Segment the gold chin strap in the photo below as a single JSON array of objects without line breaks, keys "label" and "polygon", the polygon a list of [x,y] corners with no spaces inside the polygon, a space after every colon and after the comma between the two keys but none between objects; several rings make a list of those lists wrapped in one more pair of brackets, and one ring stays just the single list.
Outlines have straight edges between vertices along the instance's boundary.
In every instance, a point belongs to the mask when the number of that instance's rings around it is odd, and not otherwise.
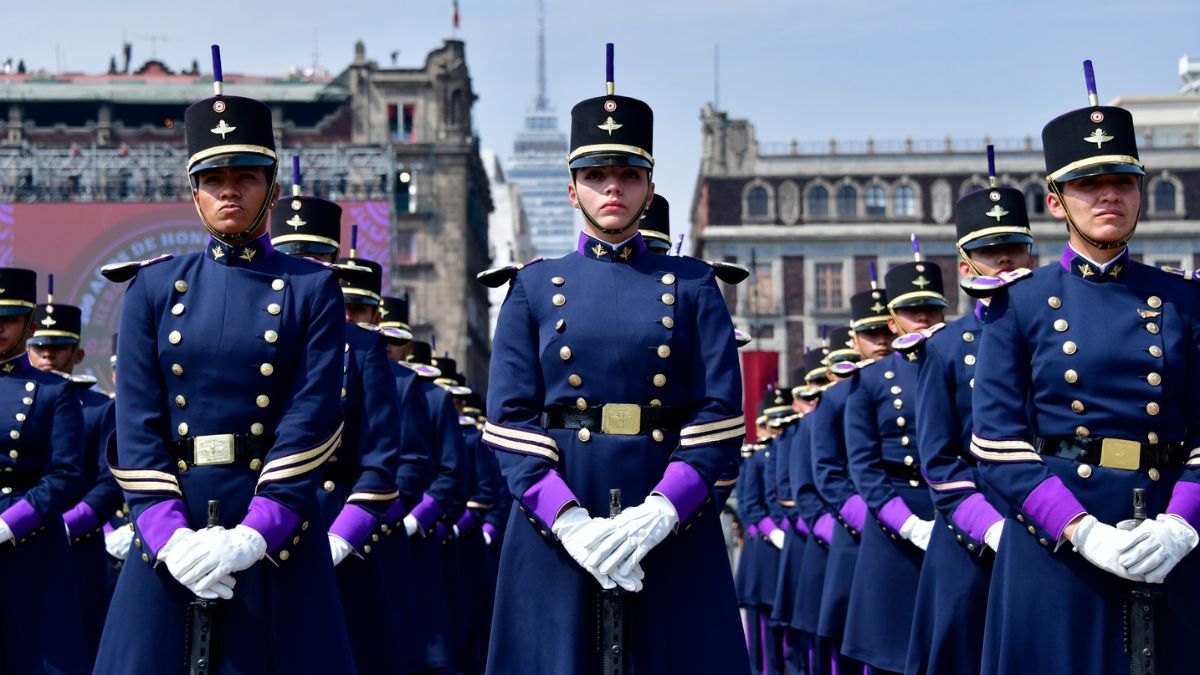
[{"label": "gold chin strap", "polygon": [[[639,222],[651,196],[650,190],[650,186],[652,182],[652,169],[647,169],[647,187],[646,194],[640,207],[631,220],[623,227],[619,229],[603,228],[587,211],[581,200],[578,200],[580,210],[588,223],[604,234],[613,235],[621,234],[627,231],[635,224]],[[579,169],[570,170],[572,183],[575,189],[576,195],[580,194],[577,183],[576,174]]]},{"label": "gold chin strap", "polygon": [[895,321],[897,325],[902,331],[901,335],[906,334],[910,332],[905,324],[892,307],[888,307],[888,312],[891,318]]},{"label": "gold chin strap", "polygon": [[[1047,178],[1048,185],[1053,194],[1057,197],[1065,214],[1069,229],[1074,232],[1089,245],[1101,250],[1110,250],[1124,248],[1133,237],[1140,219],[1140,207],[1133,226],[1128,234],[1118,242],[1112,243],[1099,242],[1087,236],[1076,224],[1064,198],[1057,182]],[[1142,180],[1139,176],[1139,193],[1141,189]]]},{"label": "gold chin strap", "polygon": [[[267,186],[266,197],[255,218],[251,225],[241,232],[228,234],[217,231],[207,220],[201,211],[197,200],[193,196],[193,202],[202,223],[212,236],[232,246],[254,239],[265,222],[277,181],[276,172],[271,171],[272,177]],[[194,186],[199,184],[193,182]],[[194,190],[199,188],[193,187]]]},{"label": "gold chin strap", "polygon": [[956,244],[956,248],[962,260],[967,264],[969,268],[975,276],[987,276],[978,268],[965,249],[960,245]]}]

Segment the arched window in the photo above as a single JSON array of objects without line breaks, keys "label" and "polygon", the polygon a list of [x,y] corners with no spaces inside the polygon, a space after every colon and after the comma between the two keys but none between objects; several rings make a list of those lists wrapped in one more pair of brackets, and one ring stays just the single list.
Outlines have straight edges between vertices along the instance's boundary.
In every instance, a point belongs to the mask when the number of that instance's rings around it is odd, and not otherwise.
[{"label": "arched window", "polygon": [[854,217],[857,213],[857,191],[853,186],[845,185],[837,190],[837,215],[840,217]]},{"label": "arched window", "polygon": [[1029,214],[1044,214],[1046,209],[1045,198],[1045,190],[1039,182],[1033,182],[1026,188],[1025,195],[1027,202],[1027,210]]},{"label": "arched window", "polygon": [[900,217],[910,217],[916,215],[915,192],[913,188],[909,185],[900,185],[895,188],[893,195],[893,211],[895,216]]},{"label": "arched window", "polygon": [[865,194],[865,200],[866,214],[870,216],[878,217],[886,215],[886,193],[883,186],[875,184],[868,187]]},{"label": "arched window", "polygon": [[821,218],[828,217],[829,213],[829,190],[823,186],[814,186],[808,192],[808,216],[812,218]]},{"label": "arched window", "polygon": [[753,217],[766,217],[768,214],[768,194],[766,189],[760,186],[756,186],[749,191],[747,197],[747,208],[748,216]]},{"label": "arched window", "polygon": [[1164,179],[1158,181],[1155,186],[1153,192],[1153,212],[1158,213],[1172,213],[1176,212],[1176,186],[1170,181]]}]

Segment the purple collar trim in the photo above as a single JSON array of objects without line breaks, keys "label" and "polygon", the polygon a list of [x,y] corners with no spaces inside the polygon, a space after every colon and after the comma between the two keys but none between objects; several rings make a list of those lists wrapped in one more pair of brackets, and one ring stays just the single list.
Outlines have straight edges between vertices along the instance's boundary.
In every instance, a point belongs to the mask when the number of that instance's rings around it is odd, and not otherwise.
[{"label": "purple collar trim", "polygon": [[640,232],[624,243],[616,246],[606,243],[589,235],[585,232],[581,232],[579,236],[576,250],[578,254],[591,259],[609,262],[628,263],[648,250]]}]

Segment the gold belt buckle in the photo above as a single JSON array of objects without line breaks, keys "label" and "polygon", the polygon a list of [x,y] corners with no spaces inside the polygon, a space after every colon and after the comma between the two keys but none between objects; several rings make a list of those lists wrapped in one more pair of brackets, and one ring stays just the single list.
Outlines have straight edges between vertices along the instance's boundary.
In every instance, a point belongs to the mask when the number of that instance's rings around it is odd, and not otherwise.
[{"label": "gold belt buckle", "polygon": [[601,431],[605,434],[622,435],[635,435],[640,432],[641,422],[641,406],[634,404],[607,404],[602,407]]},{"label": "gold belt buckle", "polygon": [[1100,465],[1104,467],[1134,471],[1140,470],[1141,444],[1135,441],[1111,438],[1103,438],[1101,444],[1101,458]]},{"label": "gold belt buckle", "polygon": [[210,435],[198,436],[193,439],[194,457],[194,466],[200,466],[230,464],[234,462],[235,436],[231,434]]}]

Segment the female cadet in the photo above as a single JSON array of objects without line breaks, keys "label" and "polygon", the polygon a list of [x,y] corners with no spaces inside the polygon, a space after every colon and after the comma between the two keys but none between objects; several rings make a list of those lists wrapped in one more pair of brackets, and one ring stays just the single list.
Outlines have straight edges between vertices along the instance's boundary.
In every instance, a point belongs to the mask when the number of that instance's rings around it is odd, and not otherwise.
[{"label": "female cadet", "polygon": [[[741,385],[731,322],[709,264],[685,257],[649,255],[637,228],[640,214],[652,196],[652,111],[643,101],[613,94],[610,50],[608,95],[582,101],[572,109],[569,198],[586,219],[577,250],[563,257],[510,270],[511,288],[499,317],[493,351],[484,441],[495,449],[516,502],[503,545],[488,672],[597,672],[602,664],[597,648],[597,584],[637,591],[625,596],[625,667],[631,673],[747,672],[747,655],[741,641],[731,575],[716,508],[707,507],[714,482],[735,457],[744,431],[739,401]],[[610,489],[620,489],[623,512],[608,520]]]},{"label": "female cadet", "polygon": [[[1051,214],[1066,222],[1069,238],[1060,259],[1016,280],[992,299],[981,344],[973,398],[974,430],[970,445],[985,479],[1011,507],[993,572],[983,654],[984,673],[1047,672],[1124,673],[1132,666],[1123,646],[1130,638],[1146,672],[1190,672],[1195,669],[1194,642],[1200,623],[1195,610],[1200,598],[1195,547],[1200,516],[1200,421],[1200,310],[1195,283],[1133,261],[1127,248],[1140,215],[1142,169],[1131,114],[1119,107],[1099,106],[1090,64],[1085,62],[1090,106],[1054,118],[1042,131]],[[1137,604],[1131,621],[1124,621],[1126,605],[1137,586],[1161,588],[1159,599]],[[1132,529],[1134,490],[1142,490],[1149,519]]]},{"label": "female cadet", "polygon": [[[278,188],[270,108],[256,100],[222,95],[220,62],[214,45],[214,97],[193,104],[185,113],[189,155],[188,172],[199,217],[211,236],[204,250],[176,258],[117,265],[104,270],[111,280],[133,279],[125,296],[120,329],[116,452],[110,444],[109,462],[131,508],[137,531],[132,554],[119,578],[101,644],[95,673],[182,673],[199,664],[201,629],[211,625],[211,653],[204,654],[207,666],[220,673],[353,672],[326,532],[315,498],[322,465],[338,447],[342,427],[338,410],[345,336],[342,297],[333,274],[323,266],[274,251],[263,223]],[[197,597],[222,598],[214,625],[188,606]],[[218,501],[219,526],[204,529],[212,499]]]}]

